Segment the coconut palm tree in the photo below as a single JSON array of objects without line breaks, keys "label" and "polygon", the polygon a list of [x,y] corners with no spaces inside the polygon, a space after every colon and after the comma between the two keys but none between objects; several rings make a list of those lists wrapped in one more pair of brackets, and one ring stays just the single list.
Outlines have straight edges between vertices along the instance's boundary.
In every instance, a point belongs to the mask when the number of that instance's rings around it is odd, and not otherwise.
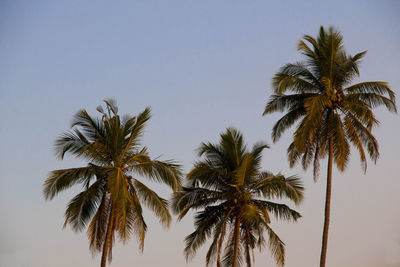
[{"label": "coconut palm tree", "polygon": [[351,84],[354,79],[360,75],[358,66],[366,51],[351,56],[347,54],[343,46],[341,33],[331,26],[327,31],[321,26],[317,39],[307,35],[298,44],[298,49],[306,59],[302,62],[284,65],[275,75],[272,82],[274,93],[270,98],[265,108],[264,115],[279,111],[287,113],[273,126],[272,137],[274,142],[280,138],[283,132],[299,121],[293,136],[293,141],[288,148],[288,159],[292,168],[299,160],[305,170],[312,162],[314,167],[314,181],[318,175],[320,158],[328,157],[327,184],[326,190],[325,215],[320,263],[321,267],[325,267],[330,216],[330,210],[332,175],[332,166],[334,162],[340,171],[344,171],[348,163],[351,143],[358,151],[364,172],[366,171],[367,165],[366,153],[375,163],[378,158],[379,154],[377,141],[370,131],[379,123],[371,109],[382,105],[392,112],[396,112],[395,95],[386,82],[376,81]]},{"label": "coconut palm tree", "polygon": [[146,147],[141,147],[141,141],[146,123],[150,118],[150,108],[146,108],[143,112],[136,116],[126,116],[121,119],[114,101],[110,99],[104,101],[106,105],[105,111],[101,106],[96,109],[103,115],[100,119],[90,116],[86,110],[81,110],[75,115],[71,126],[72,130],[65,133],[56,141],[55,147],[56,155],[62,159],[66,153],[89,161],[86,167],[55,170],[50,173],[44,184],[44,195],[46,199],[52,199],[60,192],[76,184],[82,184],[83,190],[70,201],[65,212],[65,221],[64,228],[68,224],[76,231],[80,231],[87,227],[87,234],[90,241],[90,251],[95,252],[102,252],[101,267],[105,266],[107,257],[110,263],[112,259],[112,249],[115,239],[115,232],[124,243],[134,234],[138,239],[142,251],[147,227],[143,217],[142,204],[151,209],[163,225],[169,226],[171,217],[168,207],[168,202],[144,184],[141,178],[146,178],[152,181],[163,183],[167,185],[175,191],[181,189],[181,167],[172,161],[160,161],[151,159]]},{"label": "coconut palm tree", "polygon": [[[295,221],[301,217],[299,213],[285,205],[270,201],[270,199],[286,197],[298,205],[303,198],[303,187],[301,181],[295,176],[285,177],[281,174],[275,175],[269,172],[260,170],[263,150],[269,147],[263,143],[256,143],[251,151],[245,146],[242,134],[233,128],[228,128],[221,136],[220,144],[202,143],[199,149],[200,160],[195,163],[193,168],[187,175],[187,183],[181,192],[175,194],[173,201],[173,208],[179,215],[178,220],[182,219],[190,209],[198,210],[195,216],[195,231],[185,238],[186,246],[184,252],[188,261],[195,255],[197,249],[209,238],[213,239],[206,257],[207,266],[215,261],[218,267],[224,266],[235,267],[244,261],[246,265],[250,267],[252,262],[251,255],[255,247],[263,248],[267,242],[263,233],[268,232],[268,244],[277,263],[283,267],[285,252],[284,244],[275,232],[270,228],[271,214],[280,219]],[[225,247],[222,261],[221,256],[224,245]]]}]

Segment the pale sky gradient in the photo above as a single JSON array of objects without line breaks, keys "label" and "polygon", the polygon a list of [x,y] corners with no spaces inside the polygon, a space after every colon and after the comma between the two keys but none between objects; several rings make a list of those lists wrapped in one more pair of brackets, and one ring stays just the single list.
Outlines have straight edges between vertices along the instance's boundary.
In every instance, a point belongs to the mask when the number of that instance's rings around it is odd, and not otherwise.
[{"label": "pale sky gradient", "polygon": [[[322,1],[187,1],[111,1],[107,0],[81,1],[37,1],[1,0],[0,5],[0,112],[0,267],[40,267],[99,266],[100,257],[91,258],[85,233],[75,234],[68,228],[62,230],[65,207],[68,201],[81,188],[75,187],[50,202],[45,202],[42,196],[42,184],[49,170],[83,165],[87,163],[68,157],[63,161],[55,160],[52,147],[55,138],[68,128],[73,114],[83,107],[93,114],[104,97],[116,98],[121,114],[136,114],[149,105],[153,108],[153,116],[146,131],[144,141],[153,156],[163,155],[164,159],[173,158],[180,161],[188,171],[196,158],[195,150],[202,141],[217,141],[219,133],[229,126],[235,126],[243,132],[249,145],[261,139],[271,144],[270,132],[279,115],[260,116],[270,93],[270,78],[283,64],[300,60],[296,47],[297,41],[305,34],[316,35],[320,25],[335,25],[343,32],[346,49],[352,54],[368,49],[367,55],[361,66],[361,80],[387,80],[398,95],[400,86],[400,1],[337,1],[321,4]],[[375,111],[382,124],[374,133],[380,142],[381,156],[377,165],[370,164],[366,176],[362,172],[356,153],[344,174],[334,173],[331,222],[327,267],[400,267],[400,171],[399,152],[400,122],[399,117],[379,109]],[[286,150],[291,136],[289,132],[264,155],[263,167],[267,170],[302,175],[306,186],[306,199],[298,209],[304,217],[296,224],[273,221],[273,226],[287,245],[287,267],[316,267],[319,261],[325,188],[325,163],[321,167],[321,176],[317,184],[313,182],[311,170],[304,172],[299,168],[289,169],[286,159]],[[186,266],[197,267],[204,266],[205,250],[200,250],[195,259],[186,265],[183,255],[183,238],[192,231],[193,220],[190,214],[180,223],[175,223],[165,232],[151,214],[146,214],[149,229],[143,254],[138,253],[138,247],[134,238],[123,247],[120,243],[114,247],[112,266]],[[255,267],[275,266],[267,249],[256,255]],[[167,198],[170,192],[165,186],[154,186]]]}]

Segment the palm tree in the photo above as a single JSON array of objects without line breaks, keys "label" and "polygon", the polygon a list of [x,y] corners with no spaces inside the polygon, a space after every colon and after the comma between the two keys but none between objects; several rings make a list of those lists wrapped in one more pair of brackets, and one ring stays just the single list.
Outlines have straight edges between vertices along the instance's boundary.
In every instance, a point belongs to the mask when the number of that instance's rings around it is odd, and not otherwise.
[{"label": "palm tree", "polygon": [[358,151],[364,172],[366,171],[367,165],[366,153],[375,163],[379,156],[378,144],[371,132],[378,122],[372,110],[375,107],[384,105],[390,112],[396,112],[395,95],[386,82],[376,81],[359,83],[351,85],[354,78],[359,76],[359,70],[358,66],[366,51],[357,54],[353,56],[348,55],[343,47],[342,36],[339,31],[331,26],[327,31],[321,26],[317,39],[307,35],[298,44],[298,49],[305,56],[306,60],[298,63],[284,65],[273,78],[273,87],[274,93],[267,104],[263,115],[279,111],[287,113],[274,124],[272,134],[274,143],[279,139],[283,132],[299,121],[293,136],[293,141],[288,148],[288,158],[291,168],[300,160],[305,170],[312,162],[314,167],[314,180],[316,180],[319,170],[319,159],[328,156],[327,184],[326,191],[325,215],[320,263],[321,267],[325,266],[330,216],[331,186],[332,180],[332,166],[334,162],[340,171],[344,171],[348,163],[351,143]]},{"label": "palm tree", "polygon": [[[283,204],[279,204],[261,198],[273,199],[285,197],[297,204],[303,199],[303,187],[300,179],[295,176],[285,177],[281,174],[275,175],[269,172],[260,170],[263,150],[269,147],[263,143],[256,143],[251,151],[245,146],[242,134],[235,129],[229,128],[221,136],[220,144],[202,143],[199,150],[199,157],[204,157],[196,162],[193,168],[187,175],[187,183],[181,192],[175,194],[173,201],[174,212],[179,213],[179,220],[183,218],[190,209],[199,210],[195,216],[195,231],[185,238],[186,246],[184,251],[187,260],[193,257],[198,249],[209,238],[213,238],[206,257],[207,266],[216,261],[217,267],[225,266],[236,267],[244,260],[247,267],[251,266],[251,254],[256,247],[262,248],[267,244],[263,233],[267,232],[269,239],[268,244],[277,263],[283,267],[285,251],[284,244],[275,232],[270,228],[270,213],[279,219],[296,221],[302,215]],[[225,243],[224,255],[221,262],[221,254]]]},{"label": "palm tree", "polygon": [[115,239],[115,231],[125,243],[133,233],[137,236],[141,251],[143,250],[145,235],[147,227],[143,217],[142,204],[151,209],[163,225],[169,226],[171,217],[168,207],[168,201],[162,198],[138,179],[138,176],[147,178],[151,181],[164,183],[175,191],[181,189],[181,167],[172,161],[160,161],[151,159],[146,147],[141,147],[141,139],[146,123],[150,118],[150,108],[147,108],[137,116],[126,116],[121,119],[114,101],[110,99],[104,101],[106,105],[106,111],[100,105],[97,109],[102,115],[101,119],[92,117],[84,110],[79,111],[74,117],[71,128],[74,130],[65,133],[57,140],[55,145],[56,155],[62,159],[66,153],[70,154],[88,161],[87,167],[56,170],[52,171],[44,183],[44,195],[46,199],[52,199],[60,192],[78,183],[82,184],[83,190],[70,201],[65,212],[65,225],[70,224],[73,230],[80,231],[87,227],[87,234],[90,241],[90,249],[93,253],[102,251],[101,266],[106,266],[106,258],[110,263],[112,259],[112,249]]}]

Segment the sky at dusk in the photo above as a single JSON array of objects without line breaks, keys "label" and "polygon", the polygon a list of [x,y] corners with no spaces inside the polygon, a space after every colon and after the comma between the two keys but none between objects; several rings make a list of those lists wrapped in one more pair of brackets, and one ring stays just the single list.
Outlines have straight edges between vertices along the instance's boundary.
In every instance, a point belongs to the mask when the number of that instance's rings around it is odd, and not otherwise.
[{"label": "sky at dusk", "polygon": [[[266,1],[212,0],[196,1],[102,1],[41,1],[1,0],[0,8],[0,267],[38,267],[99,266],[100,255],[91,256],[85,231],[76,234],[68,226],[63,230],[65,208],[68,202],[82,187],[76,186],[50,201],[45,201],[42,194],[42,185],[49,171],[56,169],[83,166],[87,163],[68,156],[62,161],[55,158],[53,148],[54,140],[70,127],[72,116],[83,107],[93,116],[104,98],[116,99],[121,114],[136,114],[151,105],[153,116],[148,124],[143,141],[152,156],[178,160],[188,172],[196,159],[196,148],[204,141],[216,142],[226,127],[233,126],[241,130],[248,144],[266,140],[272,147],[263,154],[263,169],[288,175],[297,174],[302,177],[306,188],[305,201],[297,209],[304,216],[297,224],[273,220],[272,225],[286,245],[286,267],[317,267],[320,253],[324,204],[326,159],[322,162],[320,179],[314,184],[311,169],[304,171],[299,167],[290,169],[286,159],[286,149],[292,137],[290,130],[276,143],[272,144],[270,132],[280,114],[261,116],[271,91],[271,77],[284,64],[301,60],[301,56],[296,50],[297,41],[305,34],[316,36],[320,25],[337,27],[344,36],[344,45],[350,54],[369,50],[360,67],[361,77],[355,81],[387,81],[396,94],[400,95],[400,1]],[[330,232],[327,261],[328,267],[400,267],[400,117],[379,108],[374,111],[381,123],[374,133],[379,142],[381,155],[376,165],[369,161],[367,173],[363,172],[355,150],[347,169],[343,174],[334,169]],[[207,245],[199,251],[193,261],[186,263],[183,255],[184,237],[193,230],[192,212],[179,223],[174,220],[169,229],[163,229],[154,216],[147,211],[145,217],[149,227],[143,255],[139,253],[134,237],[124,246],[119,242],[114,248],[112,266],[186,266],[197,267],[204,266]],[[256,255],[254,267],[276,266],[267,247]],[[166,186],[152,184],[153,188],[168,199],[171,192]]]}]

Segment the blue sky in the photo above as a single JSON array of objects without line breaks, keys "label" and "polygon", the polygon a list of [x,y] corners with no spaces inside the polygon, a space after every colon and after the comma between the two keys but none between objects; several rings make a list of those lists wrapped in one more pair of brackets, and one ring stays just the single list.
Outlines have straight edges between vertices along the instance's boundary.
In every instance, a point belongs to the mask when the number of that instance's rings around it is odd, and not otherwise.
[{"label": "blue sky", "polygon": [[[68,201],[80,188],[74,188],[51,202],[45,202],[41,193],[41,186],[48,172],[53,169],[84,165],[85,163],[69,157],[62,161],[55,159],[52,148],[55,138],[68,128],[73,114],[83,107],[95,115],[95,108],[106,97],[116,98],[121,113],[137,114],[147,106],[152,106],[153,116],[147,128],[144,140],[152,155],[179,160],[188,171],[196,158],[195,150],[202,141],[216,141],[219,133],[229,126],[235,126],[243,132],[249,145],[261,139],[271,144],[270,131],[279,114],[263,117],[261,113],[270,94],[270,78],[283,64],[302,60],[296,49],[297,41],[305,34],[316,35],[320,25],[338,27],[343,34],[346,49],[352,54],[368,49],[360,70],[360,80],[381,80],[389,82],[395,92],[399,95],[400,81],[400,20],[398,16],[399,1],[338,1],[327,3],[319,1],[21,1],[2,0],[0,7],[0,162],[0,266],[98,266],[100,257],[91,258],[85,233],[75,234],[68,228],[62,230],[64,208]],[[377,108],[377,115],[382,124],[374,133],[380,142],[381,156],[376,166],[370,163],[367,174],[363,175],[356,153],[345,173],[334,173],[332,220],[327,266],[355,267],[400,266],[400,255],[399,164],[398,156],[400,129],[399,117]],[[325,183],[323,170],[317,184],[312,181],[311,171],[305,172],[299,168],[289,169],[285,152],[291,136],[288,132],[264,154],[263,166],[267,170],[289,174],[297,173],[303,177],[307,188],[306,200],[299,208],[304,217],[298,224],[274,223],[275,228],[287,245],[287,267],[316,267],[319,257]],[[178,224],[174,223],[167,232],[162,229],[155,218],[148,214],[149,229],[144,254],[140,255],[134,238],[126,246],[116,245],[112,266],[186,266],[183,255],[183,237],[193,229],[191,216]],[[257,254],[255,267],[272,264],[269,250]],[[202,249],[188,266],[204,266],[205,253]],[[170,192],[165,187],[156,185],[161,194],[168,197]]]}]

